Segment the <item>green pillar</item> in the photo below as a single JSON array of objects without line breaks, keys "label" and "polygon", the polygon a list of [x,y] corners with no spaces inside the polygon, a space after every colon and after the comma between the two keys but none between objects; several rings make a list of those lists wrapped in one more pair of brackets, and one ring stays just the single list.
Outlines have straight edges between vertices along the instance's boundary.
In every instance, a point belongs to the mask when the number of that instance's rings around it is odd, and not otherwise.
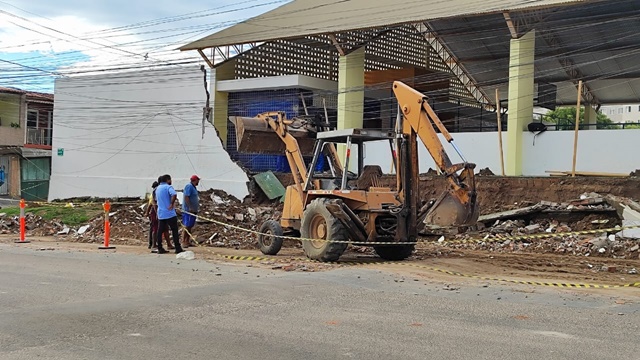
[{"label": "green pillar", "polygon": [[589,105],[586,105],[585,108],[583,124],[585,125],[585,129],[588,130],[596,130],[597,118],[597,114],[596,109]]},{"label": "green pillar", "polygon": [[211,74],[210,106],[212,107],[212,116],[213,124],[217,131],[223,143],[226,147],[228,128],[228,93],[217,91],[217,81],[232,80],[235,76],[235,60],[231,60],[212,69]]},{"label": "green pillar", "polygon": [[339,58],[338,87],[338,106],[337,111],[338,129],[358,128],[362,128],[363,124],[364,100],[364,80],[365,48],[360,48]]},{"label": "green pillar", "polygon": [[522,175],[523,143],[523,132],[527,130],[527,126],[533,119],[534,76],[535,30],[532,30],[520,38],[511,40],[510,47],[509,80],[508,103],[508,121],[507,142],[505,166],[505,174],[512,176],[518,176]]}]

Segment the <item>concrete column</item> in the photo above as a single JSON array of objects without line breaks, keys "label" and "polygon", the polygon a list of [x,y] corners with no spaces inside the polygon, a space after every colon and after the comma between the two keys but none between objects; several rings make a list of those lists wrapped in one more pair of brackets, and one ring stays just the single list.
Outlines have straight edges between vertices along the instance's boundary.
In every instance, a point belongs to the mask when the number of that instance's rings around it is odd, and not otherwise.
[{"label": "concrete column", "polygon": [[527,130],[527,126],[533,119],[534,77],[535,35],[535,30],[532,30],[520,38],[511,40],[510,49],[509,78],[508,107],[508,121],[507,142],[505,168],[505,174],[512,176],[518,176],[522,175],[523,143],[523,132]]},{"label": "concrete column", "polygon": [[226,146],[228,130],[228,93],[217,91],[217,81],[232,80],[235,76],[235,60],[231,60],[211,70],[210,106],[212,107],[212,118],[214,127],[216,128],[224,146]]},{"label": "concrete column", "polygon": [[338,129],[359,128],[363,127],[364,97],[364,77],[365,49],[361,48],[339,58],[338,87],[338,104],[337,111]]},{"label": "concrete column", "polygon": [[585,108],[583,124],[585,125],[585,129],[588,130],[596,130],[597,118],[597,113],[595,109],[591,106],[587,105]]}]

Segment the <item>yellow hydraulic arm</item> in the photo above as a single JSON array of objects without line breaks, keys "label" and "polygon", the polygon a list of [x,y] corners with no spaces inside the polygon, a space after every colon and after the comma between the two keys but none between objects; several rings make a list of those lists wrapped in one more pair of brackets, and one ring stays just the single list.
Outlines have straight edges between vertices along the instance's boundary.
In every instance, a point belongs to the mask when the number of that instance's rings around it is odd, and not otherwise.
[{"label": "yellow hydraulic arm", "polygon": [[[417,136],[423,143],[439,169],[445,176],[450,186],[432,206],[426,216],[425,223],[442,226],[458,225],[457,226],[474,224],[478,217],[478,208],[476,198],[475,182],[473,171],[475,164],[468,163],[454,143],[452,137],[436,114],[428,103],[427,98],[421,93],[401,82],[395,81],[393,85],[393,90],[398,102],[403,118],[402,132],[408,137]],[[434,125],[462,158],[463,162],[458,164],[453,164],[445,150],[435,130]],[[414,149],[413,157],[417,168],[417,149]]]},{"label": "yellow hydraulic arm", "polygon": [[290,166],[298,194],[302,197],[303,195],[303,185],[307,179],[308,176],[303,156],[301,152],[296,138],[287,131],[287,126],[294,122],[290,120],[287,120],[284,112],[268,112],[257,115],[256,118],[265,122],[280,138],[284,143],[286,147],[285,153]]}]

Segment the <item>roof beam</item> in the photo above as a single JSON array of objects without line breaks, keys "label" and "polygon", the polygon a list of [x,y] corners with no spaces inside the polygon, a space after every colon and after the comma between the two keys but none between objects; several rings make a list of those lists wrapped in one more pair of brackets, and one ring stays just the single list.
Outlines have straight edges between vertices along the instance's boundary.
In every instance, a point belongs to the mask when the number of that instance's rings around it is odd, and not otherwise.
[{"label": "roof beam", "polygon": [[476,81],[457,59],[452,52],[448,49],[444,43],[426,22],[419,23],[413,24],[414,28],[422,35],[430,46],[451,71],[456,76],[471,95],[481,104],[485,107],[491,110],[495,110],[495,102],[478,86]]},{"label": "roof beam", "polygon": [[345,51],[339,42],[334,34],[329,34],[328,36],[330,39],[332,43],[336,48],[341,57],[346,55],[346,53]]},{"label": "roof beam", "polygon": [[[582,87],[577,86],[580,80],[585,80],[586,76],[582,73],[573,60],[569,56],[563,55],[559,55],[556,59],[568,75],[569,79],[577,88],[581,88],[582,96],[585,101],[585,105],[596,105],[600,104],[600,100],[596,97],[591,88],[586,82],[583,82]],[[562,48],[562,45],[559,38],[558,38],[551,32],[542,30],[538,32],[552,49],[558,50]]]},{"label": "roof beam", "polygon": [[511,34],[512,39],[517,39],[519,36],[516,26],[512,20],[510,16],[509,12],[504,12],[503,15],[507,24],[507,28],[508,27]]},{"label": "roof beam", "polygon": [[214,64],[213,63],[208,57],[202,50],[203,49],[197,49],[197,50],[200,55],[204,60],[210,68],[214,68]]},{"label": "roof beam", "polygon": [[[570,81],[578,88],[578,84],[580,80],[585,80],[585,76],[579,69],[573,60],[568,55],[562,55],[562,50],[564,47],[559,38],[550,30],[544,26],[545,20],[559,9],[556,9],[550,12],[543,12],[534,10],[522,13],[518,19],[518,23],[522,24],[524,34],[540,25],[536,32],[541,35],[551,49],[559,53],[556,58],[568,76]],[[586,104],[593,105],[601,104],[599,100],[595,95],[590,87],[586,82],[581,88],[582,96]],[[515,35],[518,36],[518,26],[514,24],[508,12],[504,12],[506,22],[508,27],[510,22],[515,30]],[[511,31],[512,37],[514,38],[514,31]]]}]

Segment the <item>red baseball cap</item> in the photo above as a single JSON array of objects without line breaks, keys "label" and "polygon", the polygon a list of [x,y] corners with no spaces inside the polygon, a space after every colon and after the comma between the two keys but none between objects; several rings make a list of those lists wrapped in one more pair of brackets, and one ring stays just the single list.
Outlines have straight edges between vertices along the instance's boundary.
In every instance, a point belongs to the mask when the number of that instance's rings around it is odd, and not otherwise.
[{"label": "red baseball cap", "polygon": [[195,174],[191,176],[190,180],[193,181],[200,180],[200,178],[196,175]]}]

